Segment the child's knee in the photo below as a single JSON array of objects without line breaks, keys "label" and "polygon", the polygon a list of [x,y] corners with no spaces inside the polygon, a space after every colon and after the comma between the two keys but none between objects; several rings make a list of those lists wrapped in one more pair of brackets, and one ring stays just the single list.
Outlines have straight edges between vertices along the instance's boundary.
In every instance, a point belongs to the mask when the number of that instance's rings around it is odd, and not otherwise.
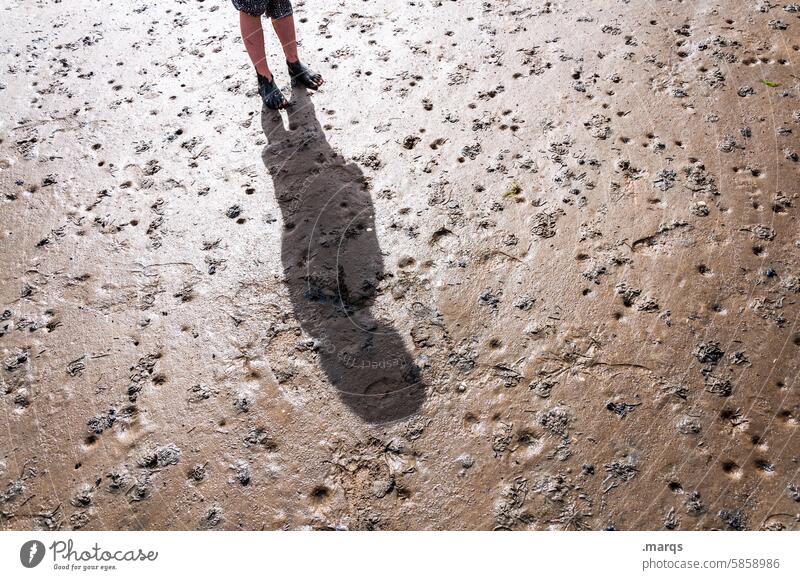
[{"label": "child's knee", "polygon": [[260,24],[261,20],[261,16],[248,13],[244,11],[239,11],[240,19],[245,21],[249,25],[255,26]]}]

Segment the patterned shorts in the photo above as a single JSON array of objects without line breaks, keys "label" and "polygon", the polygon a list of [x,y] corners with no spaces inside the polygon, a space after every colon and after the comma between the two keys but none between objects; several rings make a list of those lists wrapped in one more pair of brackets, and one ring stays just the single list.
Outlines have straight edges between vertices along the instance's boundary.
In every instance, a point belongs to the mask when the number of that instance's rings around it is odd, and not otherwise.
[{"label": "patterned shorts", "polygon": [[238,10],[254,16],[261,16],[266,15],[272,19],[279,19],[291,15],[293,10],[290,0],[232,0],[234,7]]}]

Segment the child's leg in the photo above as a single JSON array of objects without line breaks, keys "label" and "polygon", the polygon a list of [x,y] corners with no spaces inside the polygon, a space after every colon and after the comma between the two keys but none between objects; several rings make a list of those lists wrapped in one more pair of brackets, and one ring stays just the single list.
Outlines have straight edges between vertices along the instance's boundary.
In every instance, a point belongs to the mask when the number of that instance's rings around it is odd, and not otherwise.
[{"label": "child's leg", "polygon": [[264,40],[264,36],[260,17],[249,14],[240,10],[240,24],[241,34],[247,51],[250,58],[258,73],[263,76],[272,79],[272,74],[268,66],[265,50]]},{"label": "child's leg", "polygon": [[287,62],[298,62],[298,57],[295,26],[293,17],[290,13],[289,15],[281,18],[272,20],[273,27],[281,43]]},{"label": "child's leg", "polygon": [[292,14],[272,19],[273,26],[278,37],[282,45],[292,79],[293,84],[300,83],[308,88],[315,90],[319,88],[324,82],[321,75],[309,69],[299,61],[297,46],[295,27]]}]

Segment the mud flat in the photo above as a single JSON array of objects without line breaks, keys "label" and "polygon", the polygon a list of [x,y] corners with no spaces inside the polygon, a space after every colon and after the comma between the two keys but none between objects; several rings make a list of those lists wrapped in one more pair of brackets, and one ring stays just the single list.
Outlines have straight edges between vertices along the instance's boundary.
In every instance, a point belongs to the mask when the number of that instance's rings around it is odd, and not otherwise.
[{"label": "mud flat", "polygon": [[[328,83],[315,95],[293,92],[289,117],[263,113],[229,1],[31,2],[3,0],[0,92],[0,527],[12,529],[797,529],[800,510],[800,325],[800,197],[800,5],[781,2],[472,2],[295,2],[303,58],[323,72]],[[270,31],[269,58],[282,62]]]}]

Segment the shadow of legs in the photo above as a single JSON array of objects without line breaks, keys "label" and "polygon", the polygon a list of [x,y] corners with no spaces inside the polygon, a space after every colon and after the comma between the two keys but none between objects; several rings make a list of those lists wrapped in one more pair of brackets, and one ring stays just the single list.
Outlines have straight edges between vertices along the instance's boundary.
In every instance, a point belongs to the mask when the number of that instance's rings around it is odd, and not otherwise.
[{"label": "shadow of legs", "polygon": [[295,315],[306,333],[314,339],[321,367],[345,404],[363,420],[373,423],[394,421],[416,413],[424,401],[425,389],[417,369],[400,336],[390,324],[373,315],[372,308],[380,282],[385,276],[382,256],[376,235],[372,200],[361,170],[354,164],[348,163],[330,147],[317,120],[312,102],[304,89],[296,89],[289,114],[291,130],[287,132],[278,113],[266,110],[262,115],[262,125],[269,144],[264,149],[263,160],[272,178],[275,192],[283,217],[282,262]]}]

